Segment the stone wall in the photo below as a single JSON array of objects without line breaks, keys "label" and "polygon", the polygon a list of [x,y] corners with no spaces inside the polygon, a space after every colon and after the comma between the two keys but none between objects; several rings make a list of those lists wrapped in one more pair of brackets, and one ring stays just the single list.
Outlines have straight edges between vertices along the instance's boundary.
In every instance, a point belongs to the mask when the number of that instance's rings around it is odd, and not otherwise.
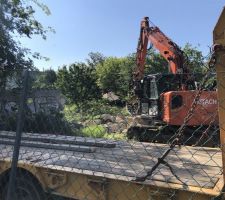
[{"label": "stone wall", "polygon": [[[59,90],[53,89],[38,89],[34,90],[28,95],[27,102],[28,107],[32,113],[41,112],[39,111],[47,112],[54,109],[55,110],[59,110],[63,109],[66,100]],[[0,96],[1,108],[3,103],[4,104],[4,108],[6,112],[11,113],[9,112],[14,112],[18,109],[19,101],[19,93],[18,93],[14,91],[8,91],[3,95],[5,96]]]},{"label": "stone wall", "polygon": [[34,90],[32,94],[28,99],[28,105],[31,111],[35,113],[35,112],[39,112],[42,111],[47,112],[50,110],[62,110],[65,104],[65,98],[61,93],[59,90],[53,89],[36,89],[38,90]]}]

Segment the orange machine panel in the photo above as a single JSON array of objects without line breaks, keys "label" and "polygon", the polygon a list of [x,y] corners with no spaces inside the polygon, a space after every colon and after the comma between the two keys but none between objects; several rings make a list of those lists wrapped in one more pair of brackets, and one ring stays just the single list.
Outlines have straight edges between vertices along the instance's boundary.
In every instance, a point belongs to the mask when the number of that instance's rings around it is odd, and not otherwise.
[{"label": "orange machine panel", "polygon": [[[161,97],[162,101],[163,113],[163,121],[171,125],[181,125],[184,123],[184,119],[187,115],[191,107],[197,93],[197,91],[170,91],[172,92],[167,92],[162,94]],[[192,117],[190,119],[187,124],[188,126],[209,125],[213,120],[212,124],[218,124],[217,96],[217,92],[215,91],[202,91],[201,95],[194,110]]]}]

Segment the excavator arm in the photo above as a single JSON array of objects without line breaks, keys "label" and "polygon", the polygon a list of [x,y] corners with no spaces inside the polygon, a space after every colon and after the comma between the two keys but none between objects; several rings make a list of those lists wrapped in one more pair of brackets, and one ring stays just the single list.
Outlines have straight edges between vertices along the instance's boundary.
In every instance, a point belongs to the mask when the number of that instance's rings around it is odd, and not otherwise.
[{"label": "excavator arm", "polygon": [[184,63],[185,63],[185,59],[183,51],[156,26],[150,26],[149,23],[149,18],[145,17],[141,22],[140,34],[138,44],[136,56],[136,66],[134,70],[133,77],[134,87],[136,91],[140,91],[140,81],[143,79],[144,75],[145,61],[147,52],[148,44],[150,41],[152,43],[155,48],[159,50],[160,54],[168,61],[171,73],[176,74],[186,74],[189,72],[188,71]]}]

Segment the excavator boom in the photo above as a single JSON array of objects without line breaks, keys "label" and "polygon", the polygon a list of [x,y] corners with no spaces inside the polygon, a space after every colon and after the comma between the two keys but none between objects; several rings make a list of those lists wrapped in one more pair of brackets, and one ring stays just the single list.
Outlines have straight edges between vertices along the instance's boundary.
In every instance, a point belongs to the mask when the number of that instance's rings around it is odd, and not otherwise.
[{"label": "excavator boom", "polygon": [[185,65],[184,64],[185,62],[184,55],[183,51],[156,26],[150,26],[149,23],[149,19],[148,17],[144,17],[144,18],[141,22],[140,34],[138,44],[136,58],[136,67],[134,71],[133,80],[136,81],[140,81],[144,76],[144,70],[145,60],[147,52],[148,43],[151,42],[153,45],[168,62],[170,71],[174,74],[183,73],[188,73],[188,71]]}]

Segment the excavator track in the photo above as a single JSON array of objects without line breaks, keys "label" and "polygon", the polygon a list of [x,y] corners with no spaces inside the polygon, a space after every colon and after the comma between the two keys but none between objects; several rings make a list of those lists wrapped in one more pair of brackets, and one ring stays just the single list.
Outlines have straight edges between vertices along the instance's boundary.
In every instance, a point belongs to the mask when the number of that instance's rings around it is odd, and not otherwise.
[{"label": "excavator track", "polygon": [[[156,126],[132,126],[128,128],[127,135],[128,139],[131,139],[142,142],[161,143],[165,144],[169,143],[174,139],[176,138],[176,134],[179,128],[179,126],[167,126],[169,125],[164,126],[158,125],[160,126],[154,125]],[[187,127],[185,128],[182,136],[179,141],[179,144],[183,145],[196,146],[215,147],[219,147],[220,142],[219,137],[219,131],[217,126],[209,127],[205,126],[203,127]]]}]

